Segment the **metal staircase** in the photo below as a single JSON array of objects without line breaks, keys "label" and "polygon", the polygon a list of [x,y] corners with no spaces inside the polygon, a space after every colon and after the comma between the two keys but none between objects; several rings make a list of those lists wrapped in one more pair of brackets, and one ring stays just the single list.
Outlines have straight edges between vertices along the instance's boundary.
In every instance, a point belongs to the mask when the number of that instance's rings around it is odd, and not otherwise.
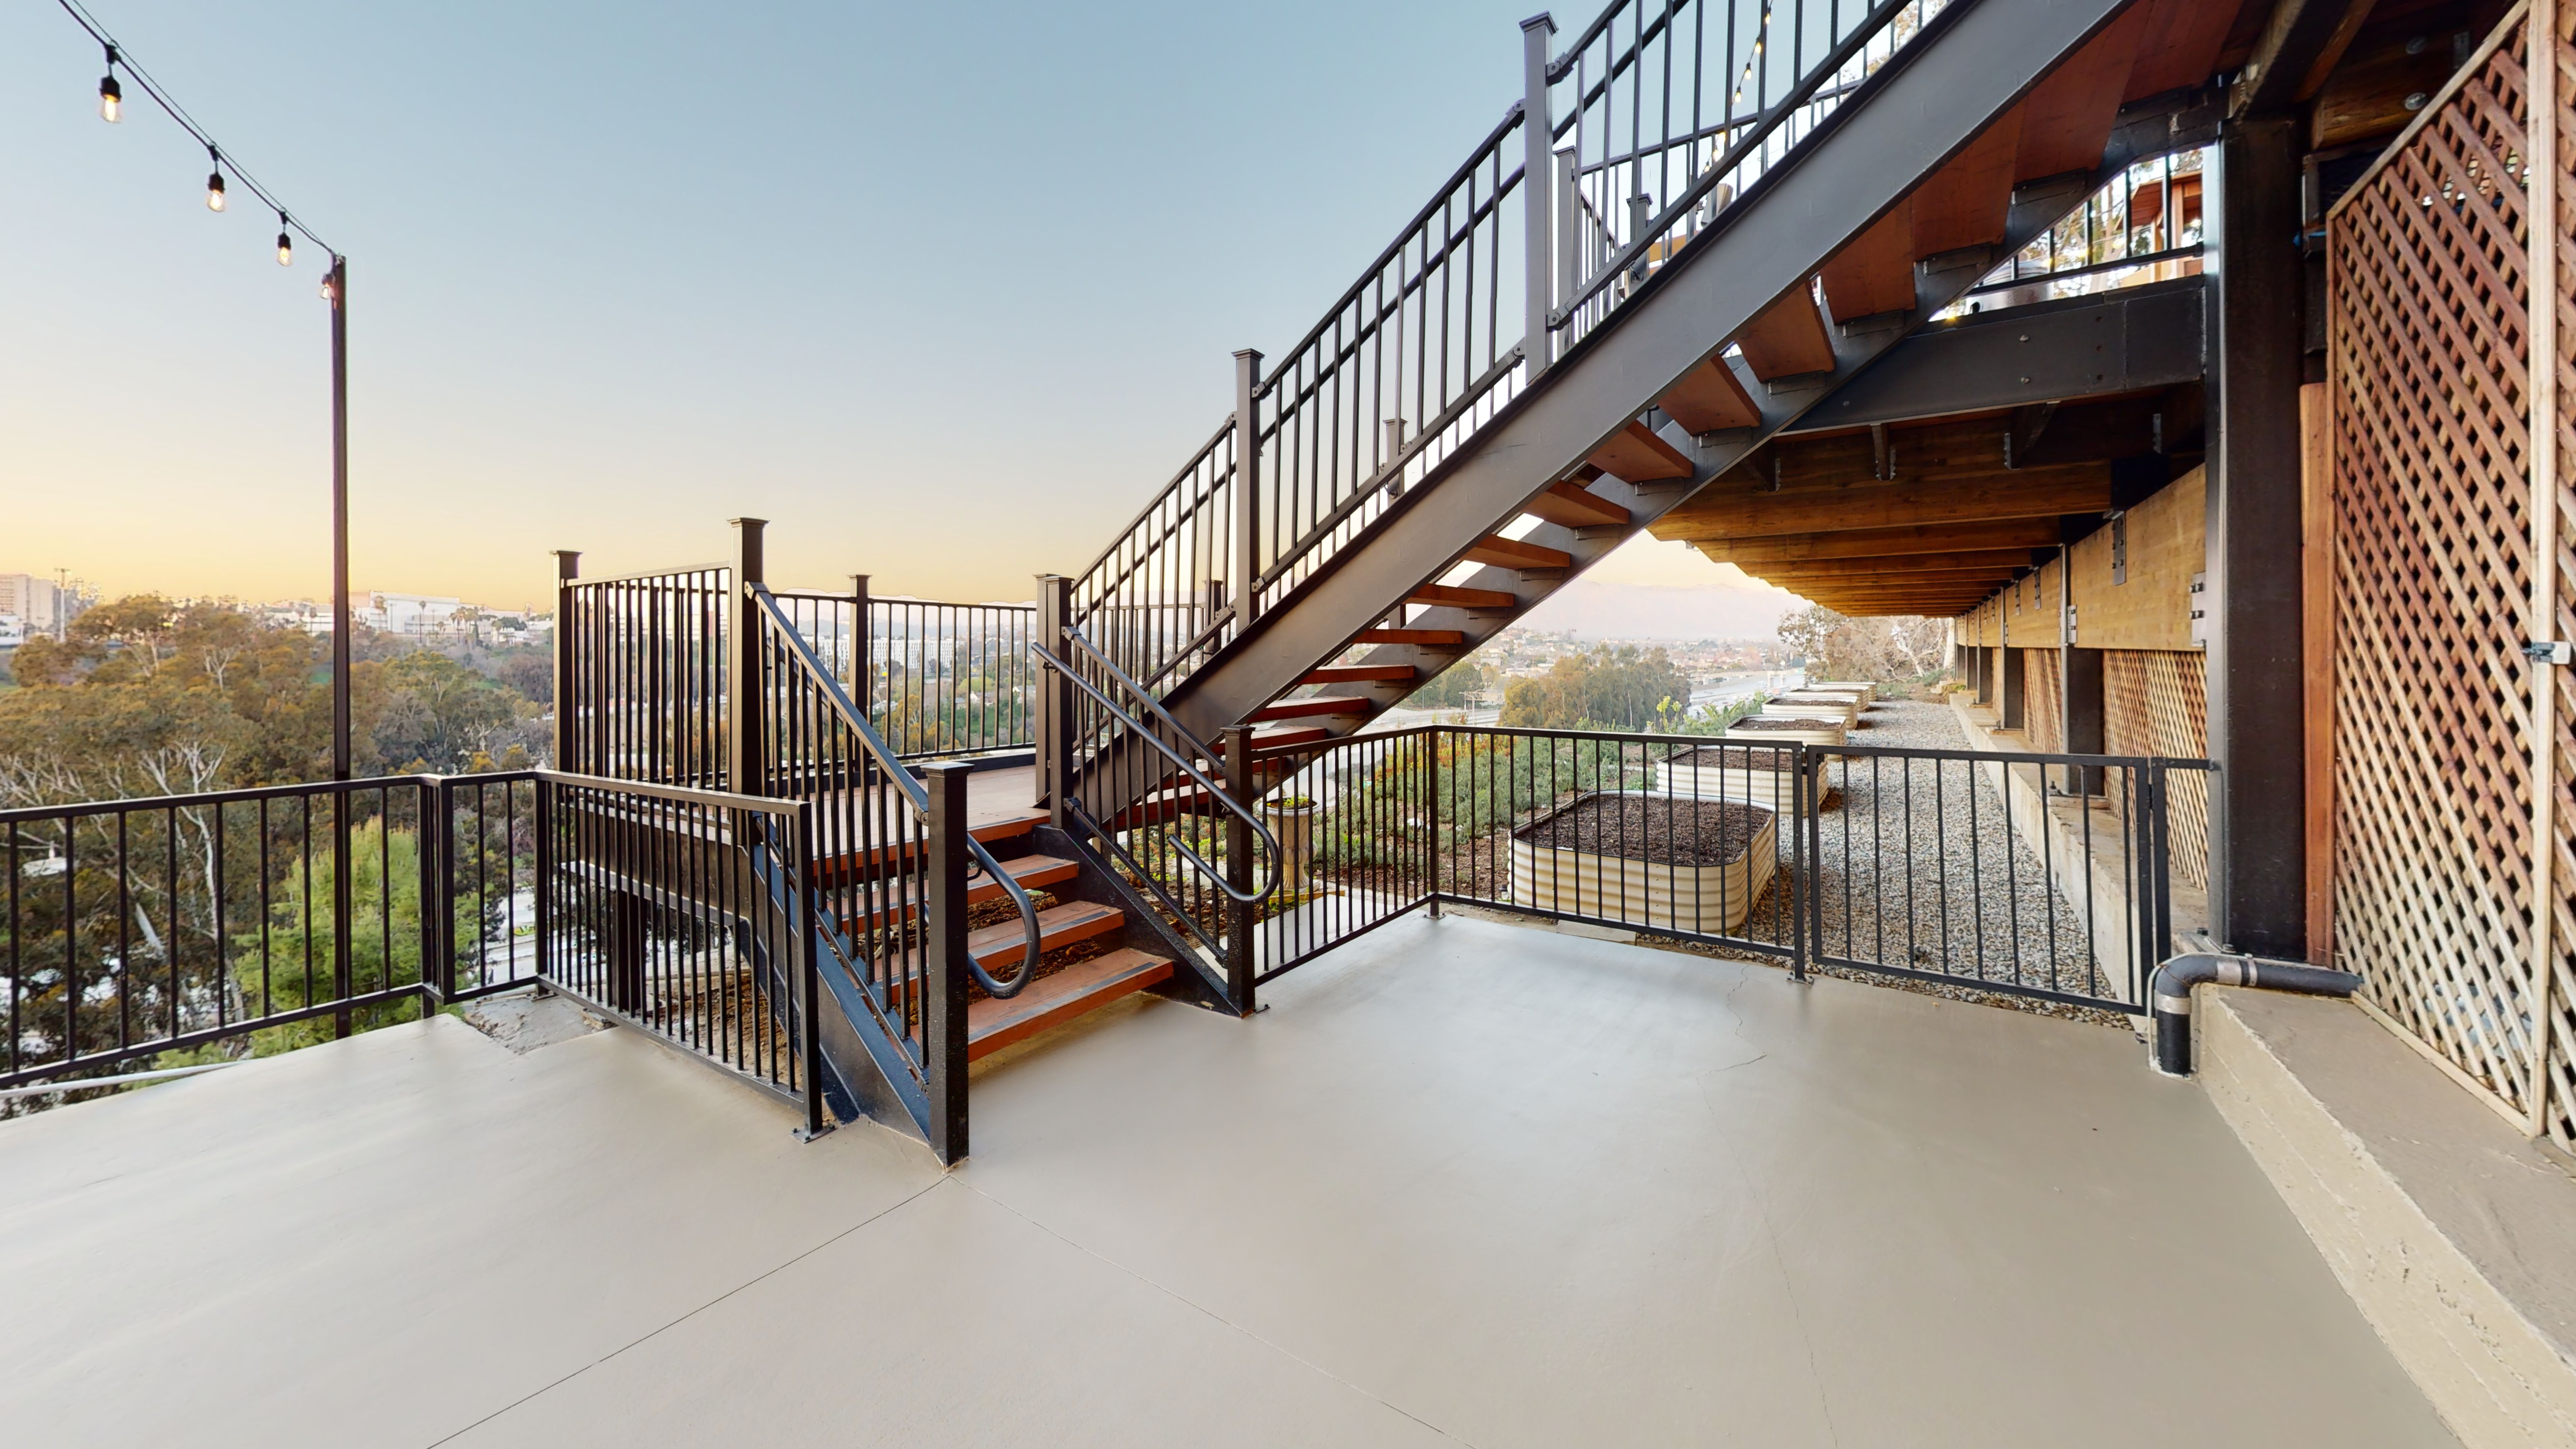
[{"label": "metal staircase", "polygon": [[[1238,353],[1236,412],[1083,575],[1042,585],[1040,638],[1081,630],[1163,704],[1177,731],[1202,739],[1253,724],[1257,746],[1351,733],[1828,399],[2129,162],[2173,148],[2181,114],[2209,78],[2235,9],[2198,0],[1772,0],[1618,0],[1560,52],[1547,16],[1525,23],[1525,97],[1281,363]],[[1174,785],[1145,764],[1142,740],[1067,743],[1066,777],[1104,817]]]}]

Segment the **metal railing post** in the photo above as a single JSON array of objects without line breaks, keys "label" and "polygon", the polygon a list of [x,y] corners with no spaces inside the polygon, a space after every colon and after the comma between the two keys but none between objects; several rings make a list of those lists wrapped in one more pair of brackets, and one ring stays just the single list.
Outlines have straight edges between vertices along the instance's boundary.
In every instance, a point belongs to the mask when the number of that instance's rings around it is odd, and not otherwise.
[{"label": "metal railing post", "polygon": [[813,858],[814,816],[812,801],[800,801],[794,823],[788,878],[798,884],[792,893],[795,909],[794,930],[799,1064],[804,1120],[797,1135],[808,1142],[833,1130],[823,1108],[823,1061],[818,1013],[821,999],[818,970],[819,932],[812,890],[807,887]]},{"label": "metal railing post", "polygon": [[967,916],[968,822],[967,787],[972,768],[960,761],[929,764],[923,772],[929,803],[927,827],[927,910],[924,922],[924,1032],[929,1146],[944,1164],[965,1158],[968,1146],[967,1065]]},{"label": "metal railing post", "polygon": [[1450,732],[1448,726],[1431,726],[1421,736],[1424,753],[1422,797],[1421,802],[1425,827],[1424,868],[1429,917],[1436,919],[1440,916],[1441,899],[1439,873],[1440,855],[1440,833],[1438,777],[1441,740]]},{"label": "metal railing post", "polygon": [[545,983],[552,978],[553,874],[556,846],[553,812],[554,787],[551,781],[541,778],[532,782],[532,808],[535,843],[532,866],[534,877],[532,884],[535,940],[534,959],[535,971],[542,995]]},{"label": "metal railing post", "polygon": [[[1034,734],[1038,777],[1053,829],[1067,829],[1074,712],[1074,688],[1056,669],[1037,663],[1038,683]],[[1061,650],[1070,619],[1072,581],[1064,576],[1048,574],[1037,577],[1036,645],[1051,651]]]},{"label": "metal railing post", "polygon": [[1816,761],[1804,743],[1793,744],[1794,758],[1792,848],[1799,862],[1792,883],[1792,935],[1791,980],[1803,983],[1806,979],[1810,941],[1821,955],[1822,937],[1821,893],[1815,875],[1820,863],[1820,846],[1816,844],[1820,811],[1817,804],[1821,794],[1815,784]]},{"label": "metal railing post", "polygon": [[853,621],[851,633],[846,643],[850,651],[847,688],[861,719],[870,719],[870,695],[873,679],[870,657],[871,641],[870,600],[870,574],[851,574]]},{"label": "metal railing post", "polygon": [[1234,538],[1234,638],[1247,637],[1257,620],[1260,570],[1259,532],[1262,514],[1257,395],[1262,354],[1255,349],[1236,351],[1236,407],[1234,429],[1235,496],[1233,514]]},{"label": "metal railing post", "polygon": [[1554,185],[1552,191],[1556,213],[1556,275],[1558,295],[1571,298],[1586,279],[1581,272],[1582,243],[1578,231],[1580,208],[1577,190],[1579,183],[1578,155],[1573,147],[1554,152]]},{"label": "metal railing post", "polygon": [[580,552],[576,550],[556,550],[558,565],[558,596],[553,633],[554,672],[552,712],[553,716],[551,765],[564,771],[580,771],[583,767],[576,757],[577,729],[566,723],[579,696],[575,673],[576,652],[572,626]]},{"label": "metal railing post", "polygon": [[452,839],[449,782],[433,774],[420,777],[417,789],[416,861],[419,875],[418,906],[421,986],[428,998],[423,1007],[424,1017],[442,1008],[454,993]]},{"label": "metal railing post", "polygon": [[733,638],[727,661],[727,787],[737,794],[767,796],[763,755],[764,709],[759,612],[753,600],[753,588],[765,582],[763,535],[766,520],[745,517],[728,520],[737,530],[737,551],[730,621]]},{"label": "metal railing post", "polygon": [[1543,12],[1523,21],[1524,97],[1522,124],[1524,147],[1523,191],[1525,250],[1525,359],[1529,377],[1533,380],[1552,363],[1552,333],[1547,322],[1552,304],[1555,266],[1552,254],[1551,188],[1553,141],[1548,90],[1549,41],[1555,29],[1550,13]]},{"label": "metal railing post", "polygon": [[[1226,900],[1225,963],[1228,995],[1239,1014],[1248,1015],[1254,1010],[1256,909],[1253,902],[1229,896]],[[1253,764],[1253,727],[1235,724],[1222,730],[1226,792],[1237,804],[1249,809],[1256,805]],[[1253,833],[1248,819],[1229,813],[1226,822],[1226,878],[1230,891],[1247,895],[1253,890]]]}]

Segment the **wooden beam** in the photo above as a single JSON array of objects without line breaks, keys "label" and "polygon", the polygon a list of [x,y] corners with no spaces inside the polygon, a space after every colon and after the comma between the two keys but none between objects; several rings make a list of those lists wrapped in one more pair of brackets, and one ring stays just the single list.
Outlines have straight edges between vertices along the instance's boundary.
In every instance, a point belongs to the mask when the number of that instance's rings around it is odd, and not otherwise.
[{"label": "wooden beam", "polygon": [[2108,464],[2057,468],[2029,469],[1962,479],[1900,481],[1863,487],[1767,492],[1713,486],[1686,504],[1687,517],[1676,522],[1677,508],[1656,529],[1657,536],[1689,541],[1816,533],[1840,527],[1880,529],[1923,524],[1948,524],[2105,511],[2112,505]]},{"label": "wooden beam", "polygon": [[2420,14],[2367,27],[2315,95],[2308,139],[2311,149],[2324,149],[2397,132],[2414,119],[2403,103],[2409,95],[2437,93],[2452,72],[2450,34],[2461,27],[2455,22],[2436,25],[2437,16]]},{"label": "wooden beam", "polygon": [[1832,371],[1834,363],[1831,339],[1809,290],[1803,283],[1756,315],[1734,339],[1751,373],[1766,382],[1785,377]]},{"label": "wooden beam", "polygon": [[1658,402],[1665,412],[1693,434],[1759,426],[1761,413],[1723,356],[1713,356],[1700,364]]},{"label": "wooden beam", "polygon": [[1764,562],[1735,565],[1748,575],[1774,581],[1789,579],[1819,580],[1852,579],[1943,582],[1961,575],[2007,577],[2032,566],[2027,551],[1996,551],[1992,554],[1899,556],[1891,558],[1790,562]]},{"label": "wooden beam", "polygon": [[[1890,529],[1859,529],[1741,539],[1715,538],[1694,540],[1696,546],[1711,559],[1722,562],[1821,560],[1981,550],[2053,547],[2062,541],[2060,527],[2054,519],[2031,518],[1989,522],[1909,526]],[[1683,532],[1665,532],[1670,516],[1650,529],[1660,539],[1684,538]]]},{"label": "wooden beam", "polygon": [[2275,0],[2263,32],[2230,91],[2230,116],[2273,112],[2312,97],[2358,34],[2375,0]]},{"label": "wooden beam", "polygon": [[1592,453],[1587,461],[1593,466],[1630,483],[1690,477],[1694,470],[1690,460],[1639,421],[1633,421]]}]

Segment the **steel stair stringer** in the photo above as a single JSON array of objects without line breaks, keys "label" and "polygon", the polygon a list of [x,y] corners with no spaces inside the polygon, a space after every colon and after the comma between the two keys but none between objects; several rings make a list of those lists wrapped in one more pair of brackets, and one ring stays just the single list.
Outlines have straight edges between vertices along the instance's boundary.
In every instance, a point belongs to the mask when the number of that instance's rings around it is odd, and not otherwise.
[{"label": "steel stair stringer", "polygon": [[[1681,486],[1639,488],[1605,475],[1592,490],[1631,510],[1631,526],[1613,531],[1544,525],[1525,539],[1573,554],[1568,580],[1811,409],[2016,248],[2084,200],[2100,171],[2027,183],[2014,192],[2004,245],[1934,258],[1916,269],[1917,307],[1878,326],[1834,329],[1834,372],[1770,387],[1737,370],[1763,416],[1760,427],[1694,438],[1650,406],[1775,301],[1807,286],[1827,259],[1926,179],[2123,9],[2123,0],[1974,0],[1940,16],[1941,35],[1922,37],[1720,218],[1375,525],[1167,696],[1163,703],[1191,732],[1210,737],[1278,698],[1426,583],[1445,574],[1463,549],[1512,518],[1642,413],[1694,464]],[[1470,649],[1545,595],[1510,569],[1486,565],[1465,584],[1516,593],[1518,609],[1485,613],[1443,606],[1409,618],[1406,628],[1461,630]],[[2115,128],[2102,171],[2170,146],[2169,106]],[[1427,679],[1462,651],[1410,645],[1381,645],[1367,661],[1416,664]]]}]

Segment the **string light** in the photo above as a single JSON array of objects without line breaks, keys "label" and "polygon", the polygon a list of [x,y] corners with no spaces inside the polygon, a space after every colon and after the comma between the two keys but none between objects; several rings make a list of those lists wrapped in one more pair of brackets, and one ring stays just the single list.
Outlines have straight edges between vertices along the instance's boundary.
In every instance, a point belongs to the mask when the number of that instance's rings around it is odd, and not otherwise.
[{"label": "string light", "polygon": [[118,123],[123,119],[126,81],[140,88],[141,99],[148,99],[208,151],[210,166],[203,193],[208,210],[219,213],[227,211],[235,184],[249,192],[254,202],[275,210],[281,224],[274,252],[280,267],[292,267],[297,236],[319,248],[327,259],[338,255],[215,142],[211,135],[171,97],[86,11],[80,0],[57,0],[57,5],[103,47],[107,68],[97,87],[98,111],[103,122]]}]

